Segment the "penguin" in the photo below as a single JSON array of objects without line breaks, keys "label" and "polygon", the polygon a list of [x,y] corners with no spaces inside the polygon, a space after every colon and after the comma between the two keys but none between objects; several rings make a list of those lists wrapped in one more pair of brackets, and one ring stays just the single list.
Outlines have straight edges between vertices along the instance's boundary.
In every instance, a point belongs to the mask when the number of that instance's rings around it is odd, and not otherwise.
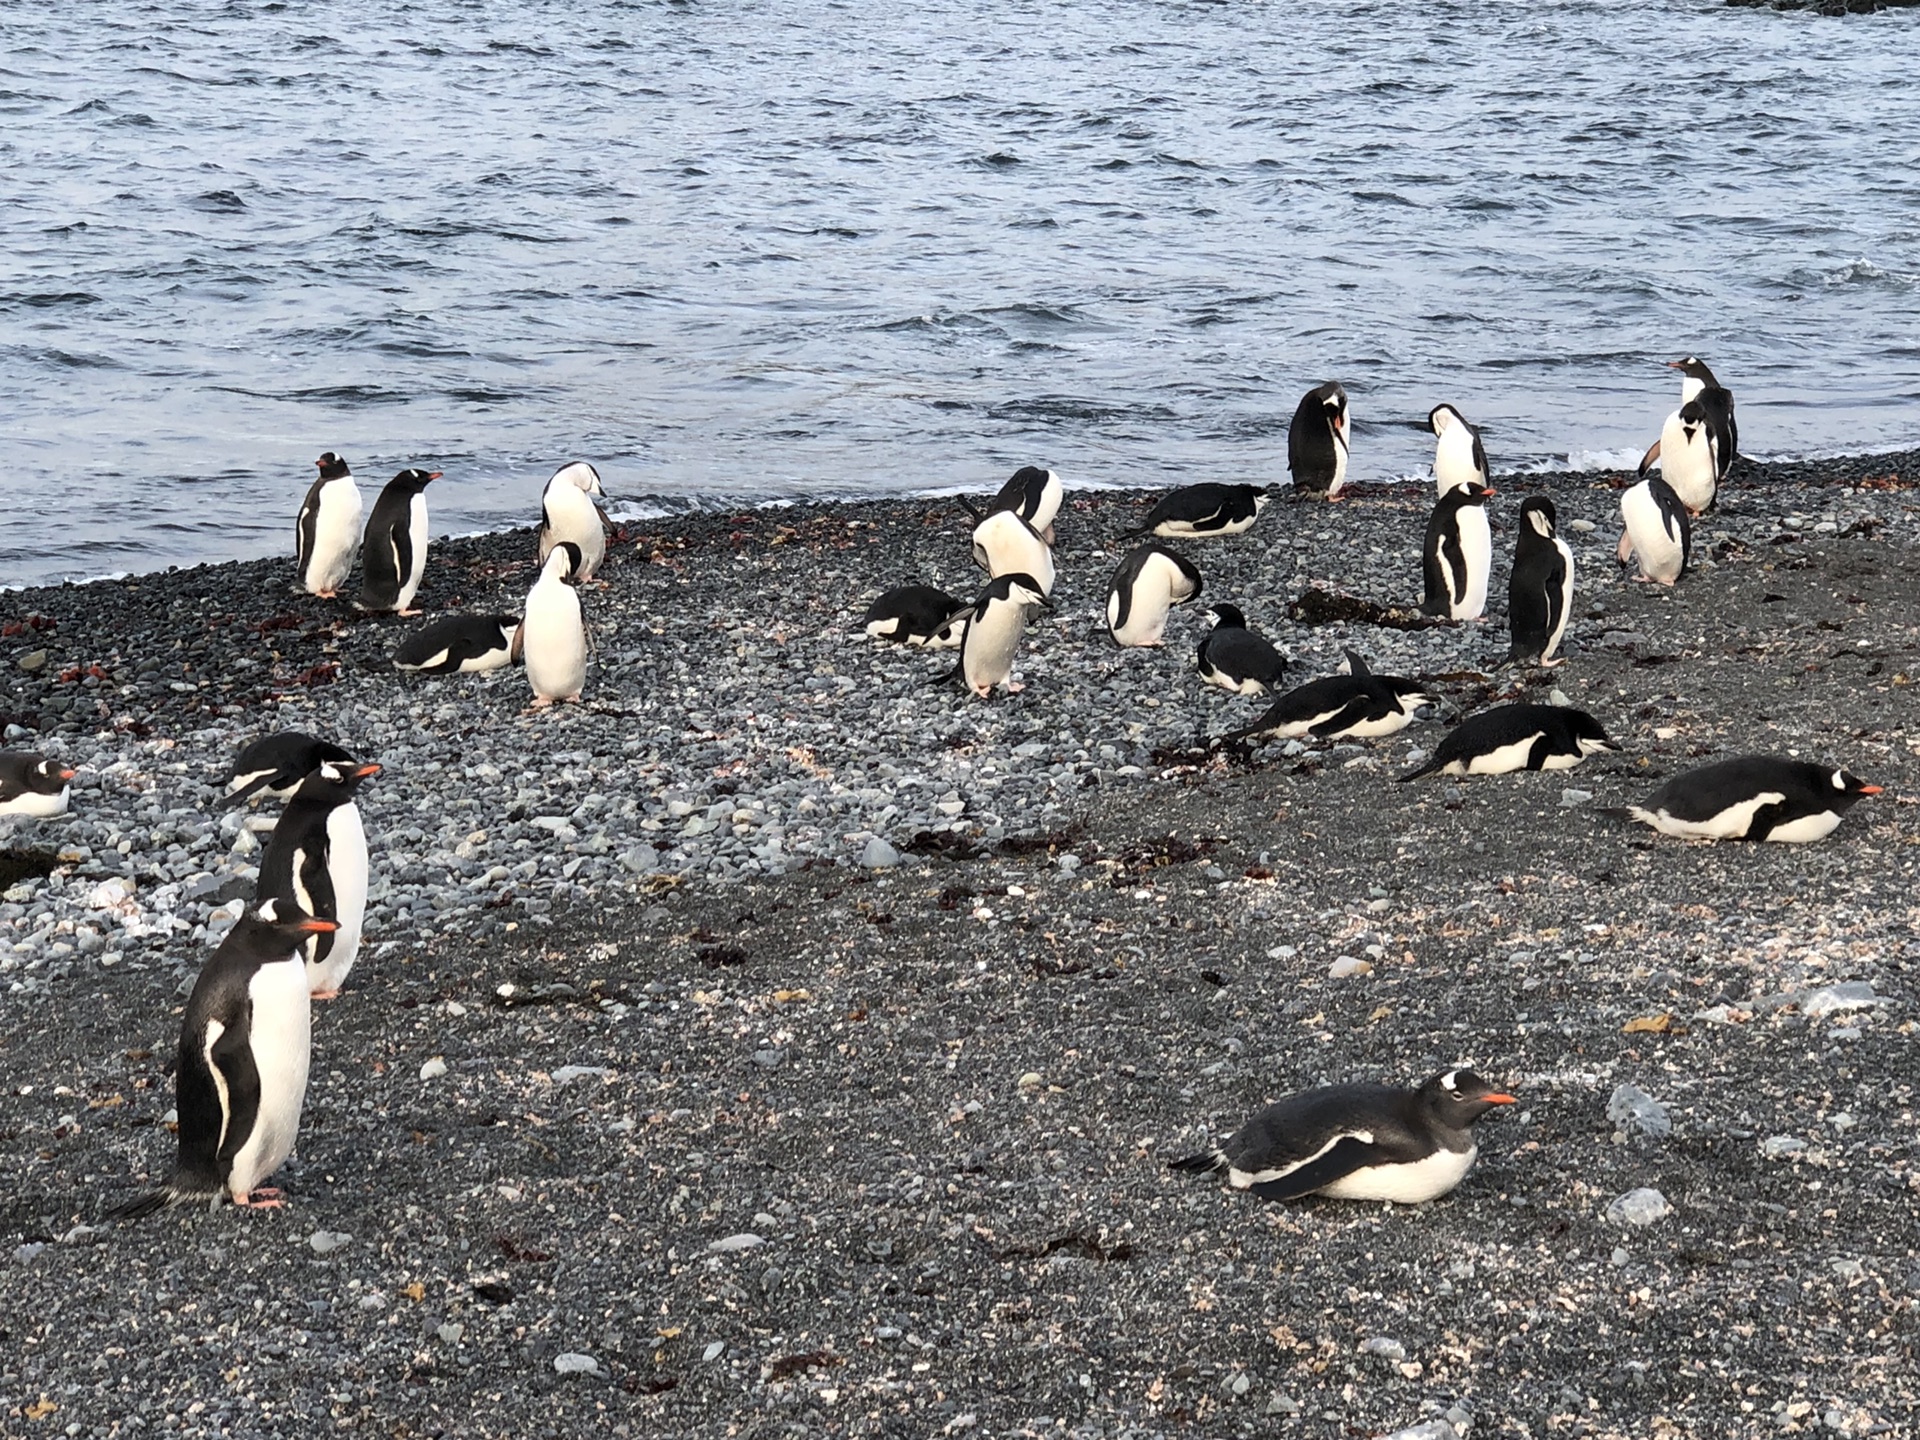
[{"label": "penguin", "polygon": [[1514,560],[1509,581],[1508,610],[1511,639],[1509,659],[1515,663],[1533,662],[1548,668],[1565,662],[1557,653],[1570,615],[1574,591],[1575,560],[1568,544],[1557,535],[1557,511],[1551,499],[1534,495],[1522,503]]},{"label": "penguin", "polygon": [[419,612],[409,609],[424,575],[429,533],[425,487],[443,472],[408,469],[400,471],[380,492],[367,524],[362,555],[363,581],[356,607],[367,612],[396,612],[406,617]]},{"label": "penguin", "polygon": [[1437,438],[1434,471],[1437,493],[1443,496],[1451,490],[1472,485],[1486,486],[1490,484],[1490,475],[1480,430],[1469,422],[1450,404],[1442,404],[1431,410],[1428,419],[1429,428]]},{"label": "penguin", "polygon": [[1491,571],[1491,534],[1484,503],[1497,492],[1481,484],[1470,483],[1443,493],[1431,513],[1423,548],[1425,592],[1422,613],[1454,620],[1477,620],[1484,614]]},{"label": "penguin", "polygon": [[872,602],[864,617],[865,633],[873,638],[927,648],[954,648],[960,645],[964,625],[951,623],[952,617],[964,610],[963,602],[932,586],[909,585],[887,590]]},{"label": "penguin", "polygon": [[1124,538],[1135,538],[1149,534],[1165,538],[1200,538],[1238,535],[1250,528],[1271,497],[1270,487],[1207,482],[1175,490],[1159,500],[1139,526],[1122,533]]},{"label": "penguin", "polygon": [[1443,1196],[1460,1184],[1478,1156],[1472,1126],[1496,1108],[1518,1103],[1470,1070],[1450,1068],[1413,1090],[1374,1084],[1333,1085],[1292,1095],[1260,1111],[1218,1148],[1172,1162],[1169,1169],[1199,1174],[1225,1170],[1228,1185],[1268,1200],[1289,1201],[1311,1196],[1417,1204]]},{"label": "penguin", "polygon": [[1299,402],[1288,431],[1288,464],[1296,493],[1319,495],[1329,500],[1337,498],[1346,481],[1351,431],[1351,415],[1347,394],[1338,382],[1327,382],[1309,391]]},{"label": "penguin", "polygon": [[288,804],[265,847],[259,870],[258,895],[336,924],[325,932],[316,932],[300,946],[313,999],[334,999],[357,958],[367,899],[370,865],[366,834],[354,797],[362,782],[381,771],[377,764],[327,763],[306,777]]},{"label": "penguin", "polygon": [[1504,774],[1520,770],[1563,770],[1575,767],[1592,754],[1619,751],[1599,723],[1587,712],[1568,707],[1525,703],[1502,706],[1472,715],[1453,728],[1439,743],[1425,764],[1398,777],[1404,783],[1439,771],[1456,776]]},{"label": "penguin", "polygon": [[1001,488],[988,512],[1011,511],[1027,522],[1050,546],[1057,542],[1052,525],[1063,500],[1063,486],[1058,474],[1049,469],[1029,465],[1018,469]]},{"label": "penguin", "polygon": [[976,563],[991,579],[1013,574],[1024,574],[1035,580],[1044,593],[1050,595],[1056,578],[1051,546],[1033,526],[1010,509],[988,513],[972,531],[972,552]]},{"label": "penguin", "polygon": [[560,541],[548,555],[526,601],[524,616],[514,647],[515,655],[524,657],[527,676],[534,695],[533,706],[541,709],[559,701],[578,702],[583,688],[589,644],[580,600],[570,581],[582,560],[580,548],[571,541]]},{"label": "penguin", "polygon": [[1725,480],[1738,453],[1738,436],[1733,394],[1721,385],[1705,362],[1692,355],[1677,361],[1667,362],[1667,367],[1681,372],[1681,398],[1683,406],[1689,401],[1698,401],[1703,406],[1715,444],[1716,480]]},{"label": "penguin", "polygon": [[1689,401],[1665,420],[1661,437],[1647,452],[1638,466],[1638,476],[1643,479],[1657,460],[1663,477],[1695,517],[1713,509],[1717,490],[1718,461],[1715,452],[1715,442],[1704,406],[1696,400]]},{"label": "penguin", "polygon": [[1347,673],[1318,678],[1280,696],[1258,722],[1223,737],[1229,741],[1256,736],[1282,739],[1309,736],[1322,739],[1371,738],[1395,733],[1411,724],[1419,708],[1436,702],[1420,681],[1373,675],[1359,654],[1345,650]]},{"label": "penguin", "polygon": [[77,772],[73,768],[34,752],[0,752],[0,815],[44,818],[66,814],[70,801],[70,782]]},{"label": "penguin", "polygon": [[226,780],[228,808],[251,801],[261,794],[280,800],[289,799],[306,777],[324,763],[353,764],[353,756],[340,746],[297,731],[281,731],[248,744],[239,753]]},{"label": "penguin", "polygon": [[1024,688],[1011,680],[1013,656],[1025,627],[1027,613],[1030,608],[1052,609],[1051,601],[1034,576],[1019,573],[1000,576],[990,582],[972,606],[962,613],[965,621],[958,665],[937,683],[960,677],[973,694],[989,698],[995,685],[1005,685],[1010,694]]},{"label": "penguin", "polygon": [[409,672],[444,674],[490,671],[511,664],[513,641],[521,619],[512,615],[453,615],[431,622],[403,641],[393,652],[394,668]]},{"label": "penguin", "polygon": [[351,570],[359,540],[363,498],[346,460],[328,451],[315,462],[319,474],[306,493],[296,521],[296,557],[301,584],[310,594],[332,600]]},{"label": "penguin", "polygon": [[1664,834],[1683,838],[1805,843],[1822,839],[1837,827],[1843,815],[1862,798],[1881,793],[1883,787],[1864,782],[1844,770],[1808,762],[1763,756],[1747,756],[1708,764],[1673,777],[1640,804],[1606,809],[1601,813],[1639,821]]},{"label": "penguin", "polygon": [[1193,563],[1166,546],[1149,543],[1136,547],[1117,568],[1110,584],[1106,610],[1108,628],[1115,643],[1123,648],[1160,646],[1171,606],[1186,603],[1201,594],[1202,577]]},{"label": "penguin", "polygon": [[590,463],[577,461],[561,466],[544,486],[542,501],[542,521],[538,531],[537,561],[543,563],[556,543],[570,540],[581,549],[582,562],[576,579],[582,584],[593,579],[605,557],[610,521],[595,497],[605,498],[599,475]]},{"label": "penguin", "polygon": [[1269,641],[1247,628],[1244,614],[1235,606],[1223,603],[1211,607],[1208,612],[1214,627],[1201,639],[1196,656],[1196,669],[1206,683],[1243,696],[1265,695],[1282,681],[1288,662]]},{"label": "penguin", "polygon": [[296,947],[311,936],[332,932],[334,924],[269,898],[240,918],[203,967],[187,1001],[175,1070],[178,1158],[168,1183],[109,1212],[109,1218],[132,1221],[178,1203],[216,1204],[223,1193],[242,1206],[279,1208],[279,1191],[259,1188],[281,1166],[295,1145],[306,1089],[311,1047],[311,1012],[305,968]]},{"label": "penguin", "polygon": [[1690,564],[1691,527],[1686,508],[1662,475],[1651,475],[1623,493],[1620,504],[1624,530],[1616,555],[1622,567],[1637,557],[1639,579],[1672,586]]}]

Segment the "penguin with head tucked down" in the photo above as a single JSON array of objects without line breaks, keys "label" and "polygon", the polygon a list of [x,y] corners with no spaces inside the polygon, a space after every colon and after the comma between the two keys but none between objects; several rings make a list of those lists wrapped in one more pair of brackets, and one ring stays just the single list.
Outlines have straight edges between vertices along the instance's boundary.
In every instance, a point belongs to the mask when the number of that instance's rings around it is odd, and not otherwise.
[{"label": "penguin with head tucked down", "polygon": [[527,599],[514,653],[523,658],[535,708],[544,708],[558,701],[578,702],[584,686],[589,640],[579,596],[571,581],[582,559],[579,547],[570,541],[561,541],[549,553]]},{"label": "penguin with head tucked down", "polygon": [[362,549],[363,582],[356,606],[364,612],[418,614],[410,608],[423,579],[430,531],[424,489],[442,473],[409,468],[399,473],[384,487],[369,518]]},{"label": "penguin with head tucked down", "polygon": [[1212,606],[1207,613],[1214,620],[1213,628],[1201,639],[1196,656],[1196,668],[1206,683],[1243,696],[1265,695],[1280,683],[1287,667],[1287,661],[1268,640],[1249,629],[1243,613],[1233,605],[1223,603]]},{"label": "penguin with head tucked down", "polygon": [[873,638],[925,648],[951,648],[960,645],[964,622],[955,623],[953,617],[967,609],[962,602],[935,587],[920,585],[907,585],[886,590],[870,604],[864,618],[865,633]]},{"label": "penguin with head tucked down", "polygon": [[405,672],[439,674],[487,672],[511,664],[514,638],[520,624],[520,617],[509,615],[451,615],[428,624],[403,641],[392,654],[394,667]]},{"label": "penguin with head tucked down", "polygon": [[542,498],[542,521],[538,530],[537,557],[542,564],[556,544],[568,540],[580,548],[582,559],[577,578],[582,584],[592,579],[605,559],[609,520],[598,500],[605,497],[597,471],[588,462],[578,461],[561,466],[545,485]]},{"label": "penguin with head tucked down", "polygon": [[1201,594],[1202,578],[1194,564],[1168,547],[1154,542],[1136,547],[1117,567],[1109,587],[1106,614],[1111,637],[1122,647],[1148,647],[1161,645],[1171,605],[1186,603]]},{"label": "penguin with head tucked down", "polygon": [[1193,539],[1239,535],[1249,529],[1271,498],[1271,488],[1251,485],[1205,482],[1172,491],[1158,502],[1139,525],[1123,532],[1123,539],[1152,534],[1160,537]]},{"label": "penguin with head tucked down", "polygon": [[359,540],[363,500],[346,460],[329,451],[315,461],[319,474],[306,493],[296,521],[296,556],[301,583],[308,592],[322,598],[334,598],[351,569]]},{"label": "penguin with head tucked down", "polygon": [[1351,429],[1351,413],[1348,398],[1341,384],[1329,381],[1309,391],[1300,401],[1288,431],[1289,468],[1295,492],[1335,499],[1344,487],[1347,474]]},{"label": "penguin with head tucked down", "polygon": [[1591,755],[1619,750],[1591,714],[1568,707],[1523,703],[1498,707],[1470,716],[1445,735],[1426,764],[1398,777],[1404,783],[1438,771],[1457,776],[1503,774],[1521,770],[1563,770],[1575,767]]},{"label": "penguin with head tucked down", "polygon": [[1484,503],[1496,493],[1483,485],[1471,483],[1444,492],[1432,510],[1423,548],[1424,613],[1453,620],[1474,620],[1483,616],[1491,574],[1491,534]]},{"label": "penguin with head tucked down", "polygon": [[1537,496],[1528,498],[1521,507],[1518,539],[1509,585],[1510,658],[1514,663],[1533,662],[1546,667],[1561,664],[1565,659],[1557,654],[1571,611],[1574,588],[1574,558],[1568,544],[1557,535],[1557,512],[1551,500]]},{"label": "penguin with head tucked down", "polygon": [[1623,493],[1620,504],[1624,530],[1617,552],[1618,563],[1624,567],[1637,558],[1639,579],[1672,586],[1690,564],[1691,528],[1686,507],[1661,475],[1651,475]]},{"label": "penguin with head tucked down", "polygon": [[1052,525],[1063,500],[1063,487],[1059,474],[1049,469],[1029,465],[1021,468],[1004,484],[987,512],[1011,511],[1029,524],[1049,546],[1057,542]]},{"label": "penguin with head tucked down", "polygon": [[1412,723],[1420,709],[1435,702],[1419,680],[1374,675],[1357,652],[1345,650],[1346,672],[1318,678],[1280,695],[1257,722],[1223,737],[1229,741],[1255,737],[1280,739],[1310,737],[1322,739],[1372,738],[1395,733]]},{"label": "penguin with head tucked down", "polygon": [[313,998],[334,999],[358,956],[369,884],[370,862],[365,829],[353,798],[363,782],[380,771],[379,765],[335,764],[324,763],[301,783],[277,824],[262,856],[258,883],[259,895],[335,924],[330,930],[314,934],[301,945]]},{"label": "penguin with head tucked down", "polygon": [[1471,485],[1488,486],[1491,480],[1480,430],[1465,420],[1451,404],[1442,404],[1431,410],[1428,421],[1430,430],[1437,438],[1434,467],[1437,494],[1444,495],[1451,490]]}]

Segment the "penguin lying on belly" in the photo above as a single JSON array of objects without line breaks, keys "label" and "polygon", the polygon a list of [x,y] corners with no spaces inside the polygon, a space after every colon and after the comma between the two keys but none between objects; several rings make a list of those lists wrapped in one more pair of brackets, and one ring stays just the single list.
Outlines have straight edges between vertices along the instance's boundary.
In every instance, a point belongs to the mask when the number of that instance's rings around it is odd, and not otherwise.
[{"label": "penguin lying on belly", "polygon": [[1412,723],[1418,708],[1437,702],[1420,681],[1373,675],[1362,658],[1349,649],[1345,653],[1348,672],[1319,678],[1283,694],[1256,723],[1222,737],[1226,742],[1252,737],[1285,739],[1310,736],[1318,739],[1371,738],[1395,733]]}]

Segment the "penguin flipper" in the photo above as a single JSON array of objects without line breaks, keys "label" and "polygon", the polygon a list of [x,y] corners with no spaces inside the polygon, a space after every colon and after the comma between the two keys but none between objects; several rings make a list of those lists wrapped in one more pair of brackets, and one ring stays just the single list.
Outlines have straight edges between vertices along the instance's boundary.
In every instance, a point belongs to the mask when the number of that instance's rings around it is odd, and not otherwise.
[{"label": "penguin flipper", "polygon": [[1305,1198],[1380,1159],[1381,1150],[1369,1140],[1353,1135],[1341,1137],[1322,1153],[1277,1178],[1249,1185],[1250,1192],[1267,1201],[1287,1201]]},{"label": "penguin flipper", "polygon": [[228,794],[221,804],[221,809],[232,809],[245,803],[261,789],[276,782],[285,783],[278,771],[269,771],[257,776],[242,787]]},{"label": "penguin flipper", "polygon": [[1637,471],[1638,478],[1644,478],[1651,466],[1660,459],[1661,449],[1661,443],[1657,438],[1640,461]]},{"label": "penguin flipper", "polygon": [[223,1098],[227,1113],[225,1136],[217,1153],[222,1174],[226,1172],[234,1157],[252,1136],[258,1118],[261,1096],[260,1076],[253,1057],[248,1027],[237,1025],[227,1028],[210,1048],[209,1061],[225,1083],[226,1092]]},{"label": "penguin flipper", "polygon": [[1441,771],[1451,758],[1440,754],[1436,748],[1436,753],[1420,766],[1397,777],[1398,783],[1405,783]]},{"label": "penguin flipper", "polygon": [[1328,738],[1342,734],[1349,727],[1367,720],[1384,718],[1380,696],[1359,695],[1333,714],[1309,727],[1308,733],[1318,738]]},{"label": "penguin flipper", "polygon": [[1191,1173],[1208,1173],[1216,1171],[1228,1164],[1228,1158],[1224,1152],[1216,1149],[1201,1152],[1170,1162],[1167,1167],[1170,1171],[1177,1171]]}]

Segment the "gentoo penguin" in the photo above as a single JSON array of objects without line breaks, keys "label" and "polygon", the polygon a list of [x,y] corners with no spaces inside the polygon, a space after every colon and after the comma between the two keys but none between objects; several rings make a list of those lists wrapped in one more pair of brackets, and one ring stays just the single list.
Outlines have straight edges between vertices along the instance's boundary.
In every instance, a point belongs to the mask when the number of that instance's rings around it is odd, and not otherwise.
[{"label": "gentoo penguin", "polygon": [[1424,599],[1422,613],[1454,620],[1474,620],[1483,616],[1491,574],[1491,534],[1484,503],[1496,493],[1484,485],[1470,483],[1442,493],[1431,514],[1423,546]]},{"label": "gentoo penguin", "polygon": [[1349,457],[1351,416],[1346,392],[1338,382],[1328,382],[1309,391],[1299,402],[1288,431],[1288,461],[1294,489],[1301,493],[1321,495],[1330,500],[1336,498],[1344,486]]},{"label": "gentoo penguin", "polygon": [[1488,486],[1491,478],[1479,428],[1466,421],[1451,404],[1442,404],[1432,409],[1428,418],[1429,428],[1437,438],[1434,467],[1437,494],[1445,495],[1448,491],[1470,485]]},{"label": "gentoo penguin", "polygon": [[528,596],[523,619],[515,644],[515,653],[524,657],[526,673],[534,695],[533,706],[540,709],[559,701],[578,702],[583,688],[589,644],[579,597],[571,582],[582,557],[578,545],[563,540],[549,553]]},{"label": "gentoo penguin", "polygon": [[442,674],[489,671],[510,664],[513,640],[521,619],[512,615],[453,615],[432,622],[404,640],[393,652],[394,667],[404,671]]},{"label": "gentoo penguin", "polygon": [[305,779],[323,763],[352,764],[352,754],[337,745],[300,732],[283,730],[246,745],[236,758],[226,782],[228,808],[249,801],[261,794],[280,800],[287,800]]},{"label": "gentoo penguin", "polygon": [[987,513],[1011,511],[1027,522],[1050,545],[1056,543],[1052,525],[1063,500],[1063,486],[1057,472],[1037,466],[1024,466],[1015,472],[999,491]]},{"label": "gentoo penguin", "polygon": [[331,931],[334,925],[268,898],[240,919],[201,969],[186,1006],[175,1072],[178,1158],[168,1183],[110,1212],[110,1219],[137,1219],[170,1205],[195,1202],[213,1205],[224,1192],[237,1204],[273,1208],[281,1204],[278,1191],[257,1189],[288,1158],[297,1137],[310,1060],[310,1006],[305,968],[296,947],[312,935]]},{"label": "gentoo penguin", "polygon": [[380,492],[367,524],[362,551],[363,581],[356,607],[367,612],[396,612],[404,616],[419,613],[409,608],[424,576],[429,534],[425,487],[443,472],[408,469],[400,471]]},{"label": "gentoo penguin", "polygon": [[1651,475],[1623,493],[1620,504],[1624,530],[1616,555],[1622,567],[1638,557],[1638,578],[1672,586],[1690,564],[1691,528],[1686,508],[1662,476]]},{"label": "gentoo penguin", "polygon": [[596,469],[586,462],[572,462],[559,468],[546,484],[542,499],[542,522],[538,531],[538,560],[543,563],[556,543],[570,540],[580,548],[583,560],[576,579],[583,583],[592,579],[603,561],[606,551],[608,516],[594,497],[605,497]]},{"label": "gentoo penguin", "polygon": [[1881,793],[1882,787],[1866,783],[1843,770],[1807,762],[1763,756],[1746,756],[1705,765],[1673,777],[1640,804],[1601,812],[1640,821],[1665,834],[1685,838],[1803,843],[1823,838],[1837,827],[1843,814],[1863,797]]},{"label": "gentoo penguin", "polygon": [[1207,482],[1175,490],[1159,501],[1138,526],[1123,533],[1123,539],[1151,534],[1165,538],[1199,538],[1238,535],[1249,529],[1270,499],[1270,488],[1251,485]]},{"label": "gentoo penguin", "polygon": [[1637,472],[1642,479],[1657,460],[1664,478],[1692,515],[1704,514],[1713,507],[1717,488],[1718,464],[1712,430],[1702,403],[1690,400],[1666,419],[1661,436],[1643,457]]},{"label": "gentoo penguin", "polygon": [[1324,739],[1371,738],[1395,733],[1411,724],[1419,707],[1436,702],[1420,681],[1373,675],[1359,654],[1345,650],[1348,673],[1322,677],[1281,695],[1258,721],[1223,738],[1233,740],[1256,736],[1286,739],[1307,736]]},{"label": "gentoo penguin", "polygon": [[70,799],[70,781],[77,772],[71,767],[33,752],[0,752],[0,816],[51,817],[67,813]]},{"label": "gentoo penguin", "polygon": [[1118,566],[1110,583],[1106,612],[1110,635],[1120,647],[1148,647],[1161,645],[1171,606],[1192,600],[1202,592],[1202,577],[1193,563],[1166,546],[1151,542],[1137,547]]},{"label": "gentoo penguin", "polygon": [[1667,362],[1667,367],[1682,372],[1681,404],[1698,400],[1706,414],[1715,445],[1716,479],[1726,479],[1738,452],[1738,436],[1732,392],[1719,384],[1710,368],[1699,357],[1689,356],[1679,361]]},{"label": "gentoo penguin", "polygon": [[964,623],[952,623],[952,617],[966,609],[964,603],[933,586],[909,585],[886,590],[868,606],[864,620],[866,634],[874,638],[926,648],[951,648],[960,645]]},{"label": "gentoo penguin", "polygon": [[1522,503],[1515,554],[1509,582],[1508,611],[1511,634],[1510,659],[1516,663],[1530,662],[1550,667],[1564,662],[1557,653],[1570,615],[1574,589],[1575,564],[1569,545],[1557,535],[1557,512],[1552,500],[1535,495]]},{"label": "gentoo penguin", "polygon": [[989,697],[995,685],[1004,685],[1012,693],[1024,687],[1011,681],[1012,659],[1024,629],[1029,608],[1052,609],[1052,604],[1034,576],[1016,573],[994,578],[964,615],[965,623],[958,666],[940,681],[961,677],[969,690],[982,697]]},{"label": "gentoo penguin", "polygon": [[296,553],[301,583],[308,592],[322,598],[334,598],[351,569],[358,541],[364,500],[346,461],[330,451],[315,461],[319,474],[307,491],[296,520]]},{"label": "gentoo penguin", "polygon": [[1225,1169],[1229,1186],[1269,1200],[1294,1200],[1311,1196],[1417,1204],[1446,1194],[1460,1183],[1478,1156],[1471,1126],[1495,1108],[1516,1103],[1515,1096],[1499,1092],[1472,1071],[1453,1069],[1432,1077],[1416,1090],[1369,1084],[1333,1085],[1287,1097],[1259,1112],[1219,1148],[1173,1162],[1170,1169],[1203,1173]]},{"label": "gentoo penguin", "polygon": [[381,769],[377,764],[323,764],[303,781],[280,818],[265,849],[259,870],[258,895],[337,924],[327,932],[315,932],[301,947],[311,992],[316,1000],[335,997],[357,957],[364,920],[370,868],[365,830],[353,797],[362,783]]},{"label": "gentoo penguin", "polygon": [[1204,682],[1243,696],[1263,695],[1279,685],[1288,662],[1268,640],[1247,628],[1244,616],[1236,606],[1221,603],[1208,610],[1214,627],[1200,640],[1195,665]]},{"label": "gentoo penguin", "polygon": [[1571,769],[1592,754],[1619,750],[1589,713],[1568,707],[1522,703],[1498,707],[1469,716],[1446,735],[1425,764],[1398,777],[1404,783],[1438,771],[1457,776],[1503,774],[1524,769],[1530,771]]},{"label": "gentoo penguin", "polygon": [[991,579],[1014,574],[1024,574],[1035,580],[1043,592],[1050,595],[1056,576],[1051,547],[1037,529],[1013,511],[1001,510],[987,514],[972,531],[972,552],[976,563]]}]

